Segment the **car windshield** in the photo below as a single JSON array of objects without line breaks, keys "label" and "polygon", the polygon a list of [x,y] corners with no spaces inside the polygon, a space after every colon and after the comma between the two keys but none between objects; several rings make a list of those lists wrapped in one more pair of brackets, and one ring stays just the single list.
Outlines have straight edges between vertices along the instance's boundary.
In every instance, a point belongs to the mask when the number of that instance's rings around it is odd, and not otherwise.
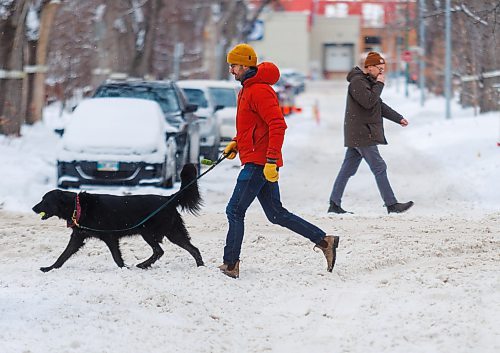
[{"label": "car windshield", "polygon": [[220,105],[226,107],[236,107],[236,94],[235,89],[231,88],[209,88],[210,95],[215,104],[216,105]]},{"label": "car windshield", "polygon": [[203,91],[199,89],[194,89],[184,88],[183,90],[187,97],[190,103],[198,105],[198,107],[203,108],[207,108],[208,106],[208,102]]},{"label": "car windshield", "polygon": [[173,88],[156,88],[144,86],[133,86],[111,85],[99,87],[94,96],[95,97],[116,97],[139,98],[156,101],[160,106],[164,113],[175,113],[180,111],[179,103]]}]

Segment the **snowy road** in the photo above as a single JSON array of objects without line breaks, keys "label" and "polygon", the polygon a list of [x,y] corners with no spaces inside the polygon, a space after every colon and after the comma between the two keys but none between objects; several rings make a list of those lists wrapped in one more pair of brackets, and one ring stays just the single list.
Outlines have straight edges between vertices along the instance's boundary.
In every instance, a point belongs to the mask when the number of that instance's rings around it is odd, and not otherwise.
[{"label": "snowy road", "polygon": [[[324,256],[313,251],[310,243],[286,230],[268,223],[257,203],[248,210],[239,280],[234,280],[221,275],[215,267],[220,264],[226,226],[224,210],[238,172],[238,162],[226,161],[200,181],[206,205],[198,218],[187,214],[185,220],[193,241],[202,253],[207,267],[196,268],[193,259],[185,252],[169,243],[164,243],[165,256],[149,270],[117,269],[103,243],[91,241],[61,269],[44,274],[37,269],[52,263],[66,245],[69,234],[63,222],[53,219],[42,222],[33,214],[0,208],[0,351],[12,353],[91,352],[284,352],[288,353],[331,352],[479,352],[496,352],[500,350],[499,323],[500,201],[492,183],[498,176],[498,153],[487,144],[452,144],[453,139],[443,138],[432,145],[432,137],[453,130],[453,135],[462,134],[462,124],[473,135],[469,122],[429,122],[432,112],[426,116],[388,89],[386,102],[409,118],[411,125],[405,129],[385,123],[389,146],[380,149],[389,166],[389,177],[400,201],[413,200],[417,204],[407,214],[387,215],[369,170],[364,164],[348,185],[343,205],[356,214],[344,216],[326,214],[332,182],[343,156],[342,122],[345,96],[345,82],[315,83],[300,100],[305,113],[289,118],[284,150],[285,166],[281,171],[280,187],[284,206],[328,231],[342,236],[334,274],[326,273]],[[150,248],[140,239],[128,239],[122,242],[125,263],[133,265],[150,255]],[[316,101],[320,108],[319,125],[310,112]],[[51,180],[50,171],[41,170],[39,178]],[[481,188],[484,183],[490,185],[490,192]],[[35,201],[42,195],[30,195]],[[0,193],[7,188],[0,183]]]}]

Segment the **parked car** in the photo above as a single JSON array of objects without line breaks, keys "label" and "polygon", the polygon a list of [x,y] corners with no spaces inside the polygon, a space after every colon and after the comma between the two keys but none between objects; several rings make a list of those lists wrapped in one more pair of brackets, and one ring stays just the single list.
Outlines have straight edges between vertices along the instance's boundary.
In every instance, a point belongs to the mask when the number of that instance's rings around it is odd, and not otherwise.
[{"label": "parked car", "polygon": [[280,70],[281,77],[283,77],[293,88],[295,94],[297,95],[305,91],[305,79],[306,79],[305,75],[294,69],[290,68],[284,68]]},{"label": "parked car", "polygon": [[177,83],[181,87],[191,103],[198,105],[198,109],[195,113],[200,117],[201,123],[200,131],[201,139],[201,153],[208,159],[215,160],[218,158],[220,145],[231,140],[236,134],[235,119],[236,115],[237,93],[239,86],[237,82],[233,82],[220,80],[182,80]]},{"label": "parked car", "polygon": [[192,163],[199,166],[200,160],[200,138],[198,118],[194,113],[198,107],[193,104],[189,104],[183,92],[174,81],[151,81],[135,80],[133,81],[108,81],[98,87],[95,91],[93,97],[102,97],[139,98],[156,101],[160,106],[168,123],[176,128],[175,138],[177,146],[176,162],[177,170],[176,180],[180,181],[180,172],[185,163]]},{"label": "parked car", "polygon": [[64,130],[57,158],[57,183],[60,188],[79,187],[83,184],[110,185],[153,185],[172,188],[176,175],[176,155],[175,128],[167,124],[163,113],[158,103],[142,99],[124,98],[93,98],[82,101],[75,109]]},{"label": "parked car", "polygon": [[292,113],[295,106],[295,91],[292,85],[288,83],[288,82],[284,77],[280,77],[280,79],[272,86],[276,93],[278,98],[279,104],[284,115],[286,116]]}]

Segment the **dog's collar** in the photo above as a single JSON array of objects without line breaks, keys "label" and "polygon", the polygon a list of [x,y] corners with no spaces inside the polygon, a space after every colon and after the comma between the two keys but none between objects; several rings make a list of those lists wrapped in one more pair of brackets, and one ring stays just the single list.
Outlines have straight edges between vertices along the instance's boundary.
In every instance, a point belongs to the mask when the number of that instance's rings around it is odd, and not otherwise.
[{"label": "dog's collar", "polygon": [[75,198],[75,206],[71,219],[71,223],[68,219],[67,223],[67,227],[73,228],[74,226],[79,227],[79,222],[78,224],[81,214],[81,207],[80,203],[79,194],[77,194]]}]

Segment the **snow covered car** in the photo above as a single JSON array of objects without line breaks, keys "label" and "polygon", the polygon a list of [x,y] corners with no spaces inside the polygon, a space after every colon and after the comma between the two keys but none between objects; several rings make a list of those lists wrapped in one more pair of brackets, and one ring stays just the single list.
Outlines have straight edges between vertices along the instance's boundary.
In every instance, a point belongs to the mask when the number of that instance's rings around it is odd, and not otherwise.
[{"label": "snow covered car", "polygon": [[281,78],[282,77],[287,80],[288,83],[293,87],[295,95],[296,94],[297,95],[305,91],[305,84],[306,76],[298,71],[294,69],[290,68],[284,68],[280,69]]},{"label": "snow covered car", "polygon": [[181,80],[176,83],[182,88],[190,103],[198,105],[198,109],[196,113],[199,117],[201,121],[200,127],[201,145],[200,149],[202,155],[209,159],[214,160],[218,158],[220,144],[231,140],[236,135],[235,120],[236,115],[237,93],[240,85],[236,82],[220,80],[201,80]]},{"label": "snow covered car", "polygon": [[181,88],[177,85],[175,81],[165,80],[158,81],[138,80],[127,80],[125,81],[107,81],[99,86],[95,91],[93,98],[115,97],[124,98],[141,98],[155,101],[159,104],[164,114],[168,124],[178,129],[175,135],[177,146],[176,162],[177,160],[177,171],[176,180],[180,182],[180,173],[185,163],[193,163],[199,167],[200,161],[200,139],[199,118],[193,113],[197,109],[196,105],[189,104]]},{"label": "snow covered car", "polygon": [[57,158],[58,186],[62,188],[79,187],[84,184],[103,185],[152,185],[172,188],[176,175],[176,148],[175,135],[176,129],[168,124],[158,103],[149,100],[130,98],[93,98],[82,101],[75,109],[65,128]]},{"label": "snow covered car", "polygon": [[281,76],[278,81],[272,86],[278,97],[279,104],[284,115],[286,116],[292,113],[295,106],[295,95],[296,97],[295,91],[292,85],[288,81],[288,80]]}]

